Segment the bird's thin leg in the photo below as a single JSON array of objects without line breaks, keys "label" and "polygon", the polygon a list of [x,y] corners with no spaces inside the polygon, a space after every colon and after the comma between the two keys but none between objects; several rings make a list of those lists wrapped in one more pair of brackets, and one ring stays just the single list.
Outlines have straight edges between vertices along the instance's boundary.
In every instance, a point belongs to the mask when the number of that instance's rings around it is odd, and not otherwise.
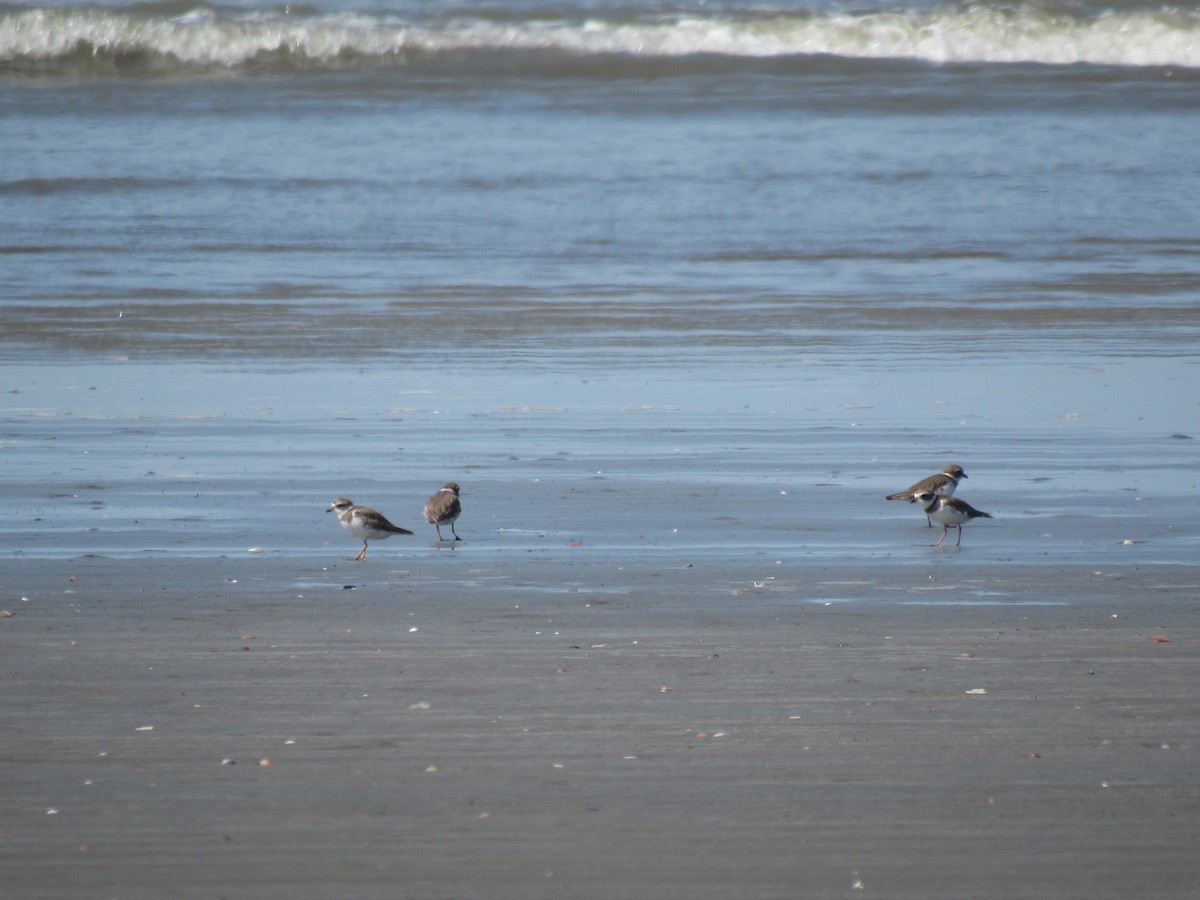
[{"label": "bird's thin leg", "polygon": [[364,539],[364,545],[362,549],[358,555],[351,560],[353,561],[365,561],[368,543]]},{"label": "bird's thin leg", "polygon": [[958,527],[958,538],[956,542],[956,546],[961,546],[962,529],[960,524]]},{"label": "bird's thin leg", "polygon": [[452,521],[451,526],[452,532],[456,541],[461,540],[461,539],[457,534],[454,523]]},{"label": "bird's thin leg", "polygon": [[435,523],[435,529],[437,530],[438,540],[440,542],[444,541],[440,532],[440,524]]},{"label": "bird's thin leg", "polygon": [[945,526],[943,532],[941,536],[935,545],[935,547],[940,547],[948,533],[948,526]]}]

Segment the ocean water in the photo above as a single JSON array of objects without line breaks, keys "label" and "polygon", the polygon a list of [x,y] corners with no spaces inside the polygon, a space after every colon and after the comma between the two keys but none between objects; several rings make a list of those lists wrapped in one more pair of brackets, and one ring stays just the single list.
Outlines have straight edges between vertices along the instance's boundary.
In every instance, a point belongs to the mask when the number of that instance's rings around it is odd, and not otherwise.
[{"label": "ocean water", "polygon": [[[413,563],[439,553],[418,514],[424,498],[447,479],[464,484],[461,555],[482,566],[515,551],[622,560],[941,565],[1036,560],[1102,565],[1200,561],[1200,153],[1200,13],[1185,3],[1058,3],[488,2],[172,3],[0,3],[0,464],[9,505],[29,514],[0,521],[0,559],[266,553],[336,561],[356,548],[321,511],[338,494],[376,506],[420,536],[377,545],[370,558]],[[961,552],[941,553],[914,508],[881,499],[952,460],[970,473],[959,494],[996,517],[967,527]]]}]

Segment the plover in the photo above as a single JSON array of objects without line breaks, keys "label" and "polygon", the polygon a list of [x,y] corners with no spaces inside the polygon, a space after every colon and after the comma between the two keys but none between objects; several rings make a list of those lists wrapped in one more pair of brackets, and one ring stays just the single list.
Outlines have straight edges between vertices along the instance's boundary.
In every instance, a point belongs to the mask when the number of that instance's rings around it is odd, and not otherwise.
[{"label": "plover", "polygon": [[436,493],[429,498],[424,507],[424,516],[427,522],[434,525],[437,531],[439,541],[443,540],[440,530],[441,525],[448,524],[456,541],[461,540],[456,532],[454,523],[461,513],[460,492],[460,486],[456,483],[451,482],[446,484]]},{"label": "plover", "polygon": [[379,512],[368,507],[353,504],[351,500],[340,496],[332,502],[327,512],[336,512],[341,524],[347,532],[363,540],[363,548],[353,561],[365,561],[369,539],[381,540],[396,534],[413,534],[413,532],[395,525]]},{"label": "plover", "polygon": [[921,504],[928,518],[943,525],[943,533],[935,545],[941,547],[950,526],[956,526],[958,530],[957,546],[961,545],[962,525],[977,517],[992,518],[991,514],[974,508],[964,501],[957,498],[940,496],[930,491],[923,491],[917,493],[912,501]]},{"label": "plover", "polygon": [[[968,477],[961,467],[956,464],[948,464],[942,472],[924,478],[903,491],[887,495],[886,500],[907,500],[911,502],[916,502],[916,495],[922,492],[931,492],[939,496],[948,497],[953,495],[960,480]],[[932,521],[927,518],[927,524],[932,527]]]}]

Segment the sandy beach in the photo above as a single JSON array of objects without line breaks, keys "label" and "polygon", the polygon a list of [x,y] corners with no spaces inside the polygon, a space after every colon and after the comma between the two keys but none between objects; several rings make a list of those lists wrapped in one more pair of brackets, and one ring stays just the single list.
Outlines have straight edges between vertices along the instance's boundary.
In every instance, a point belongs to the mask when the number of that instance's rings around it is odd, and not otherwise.
[{"label": "sandy beach", "polygon": [[[253,373],[156,367],[11,369],[15,403],[4,436],[10,501],[27,514],[4,522],[0,632],[6,700],[0,710],[0,858],[5,898],[46,898],[690,898],[1191,898],[1197,882],[1200,723],[1194,473],[1185,417],[1125,423],[1090,400],[1082,419],[993,404],[966,430],[953,403],[934,433],[911,430],[906,409],[886,401],[917,373],[882,368],[851,412],[849,389],[808,393],[810,408],[788,410],[785,380],[721,385],[754,404],[705,401],[671,383],[572,379],[423,394],[378,408],[386,372]],[[961,494],[996,517],[966,525],[962,546],[933,547],[938,534],[911,505],[882,499],[948,458],[963,460],[971,475]],[[324,509],[338,494],[372,505],[417,534],[372,543],[366,563],[346,561],[361,547]],[[463,484],[462,542],[443,545],[418,515],[426,496],[451,477]],[[1098,376],[1079,368],[1057,380],[1064,393]],[[283,404],[273,393],[286,380],[310,402]]]},{"label": "sandy beach", "polygon": [[[1196,216],[1200,22],[1188,4],[1012,3],[793,4],[756,0],[430,2],[32,3],[0,9],[0,487],[0,900],[1193,900],[1200,891],[1200,400],[1200,236]],[[919,507],[884,498],[954,462],[970,475],[955,496],[991,514],[938,541]],[[325,510],[339,496],[374,508],[412,533],[363,546]],[[422,507],[447,481],[462,485],[461,543],[439,543]]]},{"label": "sandy beach", "polygon": [[[1191,896],[1200,871],[1194,851],[1200,795],[1195,776],[1200,738],[1195,569],[1180,566],[1062,567],[961,563],[936,579],[912,566],[869,579],[843,566],[792,567],[772,582],[745,581],[728,566],[615,565],[605,554],[519,554],[474,564],[468,547],[409,559],[381,543],[366,564],[270,557],[6,562],[3,738],[5,895],[16,898],[287,897],[794,897],[799,896],[1128,898]],[[836,584],[854,584],[855,602],[825,600]]]}]

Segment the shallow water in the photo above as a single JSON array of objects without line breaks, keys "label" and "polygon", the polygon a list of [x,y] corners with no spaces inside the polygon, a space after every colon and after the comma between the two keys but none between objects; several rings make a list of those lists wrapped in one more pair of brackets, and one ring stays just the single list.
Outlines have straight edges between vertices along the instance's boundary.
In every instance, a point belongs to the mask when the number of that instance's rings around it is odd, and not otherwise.
[{"label": "shallow water", "polygon": [[[0,178],[0,448],[9,498],[32,515],[0,523],[0,558],[244,554],[339,558],[356,548],[322,510],[338,494],[375,506],[420,536],[377,544],[370,561],[497,560],[512,552],[670,565],[745,564],[747,581],[812,560],[860,564],[1194,562],[1200,558],[1197,477],[1200,249],[1196,62],[1183,50],[1197,30],[1194,13],[1067,4],[1058,19],[1033,6],[975,14],[975,43],[962,37],[963,12],[921,4],[899,15],[898,49],[860,54],[884,21],[822,6],[804,23],[737,3],[638,10],[586,2],[555,8],[325,5],[306,12],[290,51],[269,43],[279,11],[101,6],[81,19],[49,6],[35,35],[68,37],[65,51],[35,47],[28,7],[0,6],[0,114],[6,167]],[[967,525],[960,550],[930,550],[937,535],[913,508],[881,499],[951,460],[970,473],[959,494],[996,517]],[[464,485],[463,545],[437,549],[418,515],[425,497],[450,478]],[[99,20],[124,37],[108,45],[95,36]]]},{"label": "shallow water", "polygon": [[[966,525],[961,551],[977,563],[1040,559],[1050,564],[1096,561],[1190,562],[1197,552],[1195,440],[1172,430],[1170,412],[1127,408],[1118,392],[1105,397],[1112,374],[1075,369],[1075,385],[1058,384],[1058,400],[1022,405],[1020,380],[990,400],[957,396],[949,385],[933,397],[914,400],[929,372],[896,367],[850,376],[833,388],[812,375],[813,389],[797,391],[797,374],[781,371],[765,382],[733,375],[703,383],[700,371],[674,371],[650,384],[621,375],[500,374],[421,375],[418,386],[399,393],[392,370],[344,372],[319,368],[290,372],[114,363],[87,370],[75,366],[7,367],[9,385],[28,377],[1,433],[12,497],[34,520],[9,519],[0,528],[11,554],[70,558],[87,552],[121,556],[267,553],[336,560],[356,546],[322,510],[335,495],[374,505],[419,536],[373,544],[370,559],[396,566],[450,551],[476,565],[513,551],[678,565],[743,561],[929,565],[938,529],[928,529],[912,505],[882,500],[946,458],[962,460],[970,476],[958,493],[996,518]],[[464,485],[463,544],[440,551],[419,515],[425,497],[451,477]],[[994,378],[1016,374],[992,365]],[[1134,384],[1142,369],[1130,362]]]}]

